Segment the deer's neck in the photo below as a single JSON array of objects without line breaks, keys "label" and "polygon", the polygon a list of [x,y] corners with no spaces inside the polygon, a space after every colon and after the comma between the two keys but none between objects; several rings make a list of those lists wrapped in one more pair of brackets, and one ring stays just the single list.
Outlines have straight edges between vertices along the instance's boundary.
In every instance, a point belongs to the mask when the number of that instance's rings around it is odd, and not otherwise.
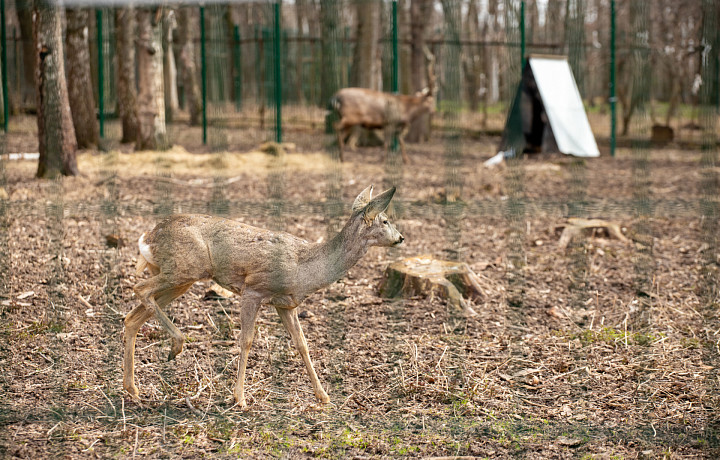
[{"label": "deer's neck", "polygon": [[331,239],[314,247],[310,252],[305,260],[301,260],[299,269],[301,281],[307,288],[308,293],[333,283],[346,274],[368,250],[369,246],[368,242],[359,236],[359,226],[364,223],[351,220],[340,232]]}]

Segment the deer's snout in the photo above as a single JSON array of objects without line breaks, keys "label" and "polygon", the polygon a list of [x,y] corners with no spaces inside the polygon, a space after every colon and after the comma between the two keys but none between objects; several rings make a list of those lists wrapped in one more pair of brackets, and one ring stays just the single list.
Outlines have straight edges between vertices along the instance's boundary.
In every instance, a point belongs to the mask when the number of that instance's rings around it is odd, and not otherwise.
[{"label": "deer's snout", "polygon": [[395,244],[397,245],[401,244],[404,240],[404,238],[402,234],[399,234],[398,240],[397,240]]}]

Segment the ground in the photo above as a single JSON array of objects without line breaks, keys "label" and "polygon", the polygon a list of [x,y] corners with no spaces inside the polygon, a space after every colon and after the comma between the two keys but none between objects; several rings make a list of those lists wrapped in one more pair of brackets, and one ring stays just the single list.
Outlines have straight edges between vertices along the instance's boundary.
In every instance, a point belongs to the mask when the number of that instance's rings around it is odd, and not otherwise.
[{"label": "ground", "polygon": [[[264,135],[247,131],[240,152],[203,153],[199,145],[158,153],[81,152],[78,160],[83,176],[55,181],[35,180],[33,160],[5,162],[5,201],[0,194],[2,270],[0,345],[0,451],[3,457],[40,458],[144,457],[181,458],[329,457],[336,458],[451,456],[554,458],[712,458],[720,455],[718,373],[717,261],[717,169],[700,152],[672,148],[621,149],[615,157],[581,160],[547,154],[487,170],[481,162],[494,154],[495,136],[457,140],[438,133],[429,143],[408,146],[413,162],[389,174],[380,148],[357,148],[341,167],[326,159],[319,135],[287,134],[296,145],[283,160],[253,150]],[[327,406],[316,402],[302,363],[273,310],[262,310],[250,358],[246,392],[250,410],[240,411],[232,400],[239,328],[237,299],[204,299],[209,283],[199,283],[165,310],[187,337],[185,351],[168,363],[169,338],[152,319],[138,335],[136,376],[142,399],[139,405],[122,392],[122,317],[138,303],[131,287],[149,274],[135,275],[138,236],[170,212],[211,212],[318,241],[342,223],[356,194],[371,183],[378,191],[391,181],[399,185],[391,217],[406,238],[401,248],[371,250],[344,278],[311,296],[299,307],[312,358],[332,401]],[[482,281],[483,297],[471,303],[476,315],[449,308],[441,298],[382,299],[377,292],[385,268],[394,260],[421,254],[466,261]],[[562,224],[571,216],[600,217],[619,224],[630,242],[623,242],[600,231],[582,236],[565,249],[557,247]],[[33,151],[32,136],[7,136],[8,151]],[[462,151],[462,160],[453,164],[444,153]]]}]

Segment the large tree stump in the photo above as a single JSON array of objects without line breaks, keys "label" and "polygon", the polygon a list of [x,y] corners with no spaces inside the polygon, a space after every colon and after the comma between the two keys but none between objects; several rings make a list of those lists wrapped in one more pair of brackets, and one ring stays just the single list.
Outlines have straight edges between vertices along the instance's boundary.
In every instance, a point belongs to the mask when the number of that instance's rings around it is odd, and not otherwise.
[{"label": "large tree stump", "polygon": [[602,230],[610,237],[615,238],[627,244],[630,240],[624,236],[618,223],[606,221],[601,219],[569,218],[567,223],[557,227],[557,229],[563,228],[558,244],[558,248],[565,249],[573,239],[587,231],[595,231]]},{"label": "large tree stump", "polygon": [[467,314],[476,315],[467,299],[474,300],[480,299],[484,293],[481,278],[473,272],[466,263],[458,262],[437,260],[428,255],[421,255],[393,263],[385,271],[384,276],[379,288],[380,295],[386,298],[425,296],[431,297],[438,295],[446,300],[449,305],[461,309]]}]

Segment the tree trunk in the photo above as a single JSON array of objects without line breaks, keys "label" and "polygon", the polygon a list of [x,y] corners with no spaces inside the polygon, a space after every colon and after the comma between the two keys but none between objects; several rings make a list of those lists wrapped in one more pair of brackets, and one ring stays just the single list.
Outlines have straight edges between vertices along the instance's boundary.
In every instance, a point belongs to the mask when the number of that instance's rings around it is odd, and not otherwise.
[{"label": "tree trunk", "polygon": [[77,144],[79,148],[92,148],[98,145],[99,137],[99,128],[96,116],[90,69],[90,56],[88,38],[88,26],[89,18],[88,9],[72,9],[66,10],[66,50],[68,65],[67,73],[69,101]]},{"label": "tree trunk", "polygon": [[[480,99],[480,90],[482,73],[481,54],[482,50],[474,47],[470,47],[469,52],[463,53],[462,59],[467,91],[467,98],[469,102],[469,107],[472,112],[478,111]],[[477,0],[471,0],[468,4],[468,13],[464,24],[466,32],[466,36],[471,40],[480,40],[479,10],[478,9]]]},{"label": "tree trunk", "polygon": [[165,104],[165,116],[167,122],[172,122],[174,113],[178,109],[179,105],[177,87],[177,69],[173,52],[174,32],[176,28],[176,22],[174,14],[164,14],[162,22],[163,26],[162,44],[164,61],[163,62],[163,69]]},{"label": "tree trunk", "polygon": [[357,39],[354,54],[353,86],[381,90],[381,83],[379,51],[380,25],[380,3],[376,0],[356,0],[356,6],[358,19],[357,30]]},{"label": "tree trunk", "polygon": [[400,70],[399,81],[399,92],[402,94],[411,94],[413,90],[411,66],[411,47],[405,43],[411,43],[410,27],[411,23],[410,16],[410,6],[411,0],[398,0],[398,25],[399,47],[399,66]]},{"label": "tree trunk", "polygon": [[69,104],[64,62],[61,20],[56,4],[51,0],[35,0],[33,5],[34,13],[34,26],[33,31],[36,66],[36,75],[37,115],[39,146],[39,159],[37,177],[53,178],[62,175],[75,175],[79,173],[76,160],[77,147]]},{"label": "tree trunk", "polygon": [[190,125],[195,126],[200,124],[200,119],[202,108],[202,104],[195,57],[194,44],[192,34],[194,22],[193,7],[182,7],[178,9],[178,41],[181,49],[179,59],[179,64],[184,91],[185,104],[189,114]]},{"label": "tree trunk", "polygon": [[32,0],[16,0],[16,5],[20,29],[20,33],[22,41],[23,71],[22,77],[25,84],[21,84],[21,93],[10,97],[9,101],[14,110],[26,110],[35,105],[36,103],[35,84],[35,72],[36,64],[34,44],[32,8]]},{"label": "tree trunk", "polygon": [[320,0],[321,45],[321,67],[322,71],[320,72],[321,86],[320,106],[325,107],[331,98],[340,87],[340,76],[337,67],[337,59],[338,55],[340,34],[338,29],[339,13],[342,7],[341,2],[333,0]]},{"label": "tree trunk", "polygon": [[136,142],[138,136],[138,128],[136,74],[136,56],[134,39],[136,32],[136,22],[134,9],[128,8],[117,8],[115,12],[117,59],[117,92],[118,110],[122,125],[122,143]]},{"label": "tree trunk", "polygon": [[[426,87],[428,83],[426,76],[426,66],[424,51],[427,27],[430,21],[428,17],[432,12],[432,6],[433,2],[430,0],[412,0],[410,9],[411,31],[411,68],[412,90],[419,91]],[[411,143],[425,141],[429,138],[430,124],[430,114],[426,114],[414,119],[404,140]]]},{"label": "tree trunk", "polygon": [[138,97],[138,116],[139,126],[136,150],[164,150],[168,148],[168,143],[165,120],[165,111],[163,81],[163,56],[161,40],[160,10],[141,8],[138,12],[138,47],[137,51],[139,72],[138,79],[139,92]]},{"label": "tree trunk", "polygon": [[[297,40],[295,44],[295,85],[296,103],[300,105],[304,105],[305,99],[303,88],[303,68],[304,46],[301,40]],[[307,0],[296,0],[295,13],[296,11],[296,21],[297,37],[301,37],[305,36]]]}]

